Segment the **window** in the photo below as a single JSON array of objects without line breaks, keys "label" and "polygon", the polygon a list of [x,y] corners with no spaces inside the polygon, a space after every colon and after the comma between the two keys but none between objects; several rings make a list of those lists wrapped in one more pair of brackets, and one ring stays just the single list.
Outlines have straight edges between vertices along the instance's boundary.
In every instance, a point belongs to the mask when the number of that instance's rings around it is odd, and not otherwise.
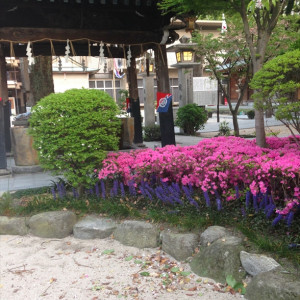
[{"label": "window", "polygon": [[[89,83],[89,88],[94,89],[98,89],[104,91],[109,94],[113,99],[114,97],[113,81],[111,80],[90,80]],[[117,99],[118,99],[120,95],[119,93],[121,85],[121,84],[120,80],[115,80],[115,89],[116,93],[115,94]]]},{"label": "window", "polygon": [[97,81],[97,88],[102,89],[104,88],[104,82],[102,81]]}]

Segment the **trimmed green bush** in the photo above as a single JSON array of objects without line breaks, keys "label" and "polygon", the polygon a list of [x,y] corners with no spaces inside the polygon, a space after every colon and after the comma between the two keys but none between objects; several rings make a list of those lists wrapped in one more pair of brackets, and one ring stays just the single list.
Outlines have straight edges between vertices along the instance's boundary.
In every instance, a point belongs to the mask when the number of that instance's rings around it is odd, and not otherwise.
[{"label": "trimmed green bush", "polygon": [[94,169],[99,168],[102,161],[106,156],[106,151],[118,149],[120,126],[120,121],[116,116],[119,110],[115,102],[107,93],[98,90],[78,89],[72,89],[62,93],[52,94],[42,99],[33,107],[30,119],[30,133],[34,139],[34,148],[38,151],[40,163],[44,168],[50,170],[55,174],[61,174],[75,187],[79,187],[80,190],[93,184],[95,179],[93,175]]},{"label": "trimmed green bush", "polygon": [[184,106],[179,108],[177,114],[177,118],[175,122],[175,125],[181,127],[179,128],[183,129],[184,133],[190,135],[195,135],[195,133],[199,130],[204,128],[204,124],[205,124],[208,118],[207,114],[204,108],[200,107],[193,103],[194,104],[188,104]]},{"label": "trimmed green bush", "polygon": [[247,115],[249,119],[254,119],[255,117],[255,111],[253,110],[251,110],[247,112]]},{"label": "trimmed green bush", "polygon": [[161,135],[160,126],[155,124],[156,125],[146,126],[144,128],[144,141],[160,141],[161,139]]}]

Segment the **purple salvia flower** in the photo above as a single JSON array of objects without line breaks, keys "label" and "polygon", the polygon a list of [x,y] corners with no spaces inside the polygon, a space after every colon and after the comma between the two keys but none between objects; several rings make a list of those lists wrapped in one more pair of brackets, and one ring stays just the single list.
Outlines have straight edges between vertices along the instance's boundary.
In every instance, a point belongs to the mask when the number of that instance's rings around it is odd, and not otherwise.
[{"label": "purple salvia flower", "polygon": [[179,184],[177,183],[172,183],[172,186],[180,196],[181,193],[181,190]]},{"label": "purple salvia flower", "polygon": [[214,191],[217,199],[218,197],[220,200],[220,196],[217,190],[218,189],[214,189]]},{"label": "purple salvia flower", "polygon": [[95,185],[95,193],[97,198],[100,198],[100,191],[98,181]]},{"label": "purple salvia flower", "polygon": [[59,198],[63,198],[64,197],[63,192],[63,185],[59,183],[57,185],[58,194]]},{"label": "purple salvia flower", "polygon": [[274,203],[273,205],[272,203],[269,207],[268,212],[267,210],[266,217],[267,219],[270,218],[274,211],[275,207]]},{"label": "purple salvia flower", "polygon": [[220,198],[217,198],[216,201],[217,205],[217,209],[219,212],[222,208],[221,202]]},{"label": "purple salvia flower", "polygon": [[287,223],[287,226],[290,227],[294,217],[294,212],[292,211],[291,210],[287,216],[287,221],[286,219]]},{"label": "purple salvia flower", "polygon": [[270,205],[266,205],[264,209],[264,213],[267,214],[267,213],[270,208],[271,206],[272,208],[272,204],[268,204]]},{"label": "purple salvia flower", "polygon": [[197,202],[193,199],[189,199],[191,205],[195,206],[198,210],[199,208],[199,206]]},{"label": "purple salvia flower", "polygon": [[241,210],[242,216],[245,217],[246,215],[246,213],[244,207],[242,207]]},{"label": "purple salvia flower", "polygon": [[206,202],[206,206],[209,207],[211,206],[210,201],[210,199],[207,191],[206,191],[204,192],[203,192]]},{"label": "purple salvia flower", "polygon": [[182,189],[184,192],[186,196],[191,196],[190,191],[187,187],[188,186],[183,185],[182,188]]},{"label": "purple salvia flower", "polygon": [[263,209],[264,207],[264,197],[262,198],[260,198],[259,207],[259,209]]},{"label": "purple salvia flower", "polygon": [[238,200],[240,196],[239,192],[239,188],[237,184],[235,187],[236,200],[237,198]]},{"label": "purple salvia flower", "polygon": [[246,194],[246,207],[248,210],[250,203],[251,191],[247,191]]},{"label": "purple salvia flower", "polygon": [[146,189],[145,188],[145,192],[148,197],[152,202],[153,200],[153,198],[150,192]]},{"label": "purple salvia flower", "polygon": [[257,198],[258,196],[257,195],[253,195],[253,206],[256,211],[258,210]]},{"label": "purple salvia flower", "polygon": [[118,181],[116,178],[113,182],[113,195],[116,196],[118,195],[118,184],[119,186]]},{"label": "purple salvia flower", "polygon": [[165,199],[161,194],[159,190],[159,188],[158,186],[155,190],[156,197],[161,200],[165,203],[167,201]]},{"label": "purple salvia flower", "polygon": [[149,185],[147,181],[145,184],[145,189],[149,191],[150,193],[154,194],[155,193],[154,189],[150,186]]},{"label": "purple salvia flower", "polygon": [[264,195],[264,203],[266,207],[269,203],[269,198],[268,193],[267,191]]},{"label": "purple salvia flower", "polygon": [[139,188],[139,189],[142,195],[146,198],[147,196],[145,192],[145,190],[141,184]]},{"label": "purple salvia flower", "polygon": [[184,192],[191,205],[193,205],[197,207],[198,209],[199,207],[198,203],[194,200],[191,194],[191,189],[186,186],[182,186],[182,189]]},{"label": "purple salvia flower", "polygon": [[61,184],[61,188],[63,197],[67,196],[66,195],[66,189],[64,184],[62,182]]},{"label": "purple salvia flower", "polygon": [[273,220],[272,225],[273,226],[275,226],[283,217],[283,215],[282,214],[278,214],[276,218]]},{"label": "purple salvia flower", "polygon": [[176,202],[181,205],[183,205],[183,203],[180,198],[180,196],[176,194],[177,195],[172,195],[172,197],[174,200]]},{"label": "purple salvia flower", "polygon": [[129,192],[132,196],[136,196],[136,190],[134,186],[134,182],[133,181],[129,181],[128,183],[129,187]]},{"label": "purple salvia flower", "polygon": [[106,195],[105,184],[103,180],[101,180],[101,194],[103,199],[105,199]]},{"label": "purple salvia flower", "polygon": [[151,184],[153,187],[156,183],[156,175],[153,173],[151,177]]},{"label": "purple salvia flower", "polygon": [[123,182],[120,182],[120,186],[121,194],[122,197],[125,197],[125,191]]},{"label": "purple salvia flower", "polygon": [[51,192],[53,196],[53,199],[56,200],[56,195],[55,188],[53,187],[51,187]]}]

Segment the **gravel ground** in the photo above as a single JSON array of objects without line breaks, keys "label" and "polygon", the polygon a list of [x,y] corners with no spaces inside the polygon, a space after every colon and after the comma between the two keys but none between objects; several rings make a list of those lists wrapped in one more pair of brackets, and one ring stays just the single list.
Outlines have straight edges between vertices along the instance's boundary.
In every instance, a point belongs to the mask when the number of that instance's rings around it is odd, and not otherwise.
[{"label": "gravel ground", "polygon": [[65,299],[98,300],[107,299],[162,300],[193,299],[216,300],[245,299],[240,295],[228,290],[224,285],[217,283],[210,279],[200,277],[190,272],[188,263],[180,263],[173,259],[158,248],[154,249],[139,249],[123,245],[111,238],[100,240],[80,240],[69,237],[62,239],[45,239],[29,236],[16,236],[2,235],[0,239],[0,295],[1,300],[42,299],[48,300]]}]

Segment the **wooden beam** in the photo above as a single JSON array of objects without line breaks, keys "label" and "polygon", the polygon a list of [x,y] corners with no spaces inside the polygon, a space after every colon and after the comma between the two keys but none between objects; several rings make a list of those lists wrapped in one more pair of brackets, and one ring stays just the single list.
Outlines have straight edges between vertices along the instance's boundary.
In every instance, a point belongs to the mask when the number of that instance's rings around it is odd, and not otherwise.
[{"label": "wooden beam", "polygon": [[160,43],[164,32],[161,30],[155,32],[145,31],[134,31],[112,30],[101,30],[69,29],[47,28],[30,28],[8,27],[2,27],[0,30],[0,42],[10,41],[18,43],[24,43],[47,40],[65,41],[68,39],[73,41],[84,40],[88,40],[113,44],[123,44],[128,45],[132,44],[155,43]]},{"label": "wooden beam", "polygon": [[[33,56],[65,56],[65,52],[66,42],[63,43],[59,42],[53,42],[53,49],[51,49],[51,45],[50,40],[46,42],[38,42],[33,44],[32,49]],[[73,45],[76,55],[77,56],[99,56],[99,44],[94,46],[92,42],[84,41],[85,42],[79,41],[81,42],[74,42]],[[110,58],[125,58],[128,48],[127,46],[121,46],[115,47],[114,45],[108,46],[104,45],[104,56]],[[154,49],[156,44],[144,44],[141,48],[141,45],[131,46],[131,51],[133,56],[137,57],[141,56],[146,50],[150,49]],[[13,46],[14,55],[17,57],[26,57],[26,50],[27,44],[18,44],[14,43]],[[11,45],[8,43],[1,43],[4,45],[3,50],[6,57],[11,57]],[[71,50],[70,56],[73,56],[73,52]]]}]

